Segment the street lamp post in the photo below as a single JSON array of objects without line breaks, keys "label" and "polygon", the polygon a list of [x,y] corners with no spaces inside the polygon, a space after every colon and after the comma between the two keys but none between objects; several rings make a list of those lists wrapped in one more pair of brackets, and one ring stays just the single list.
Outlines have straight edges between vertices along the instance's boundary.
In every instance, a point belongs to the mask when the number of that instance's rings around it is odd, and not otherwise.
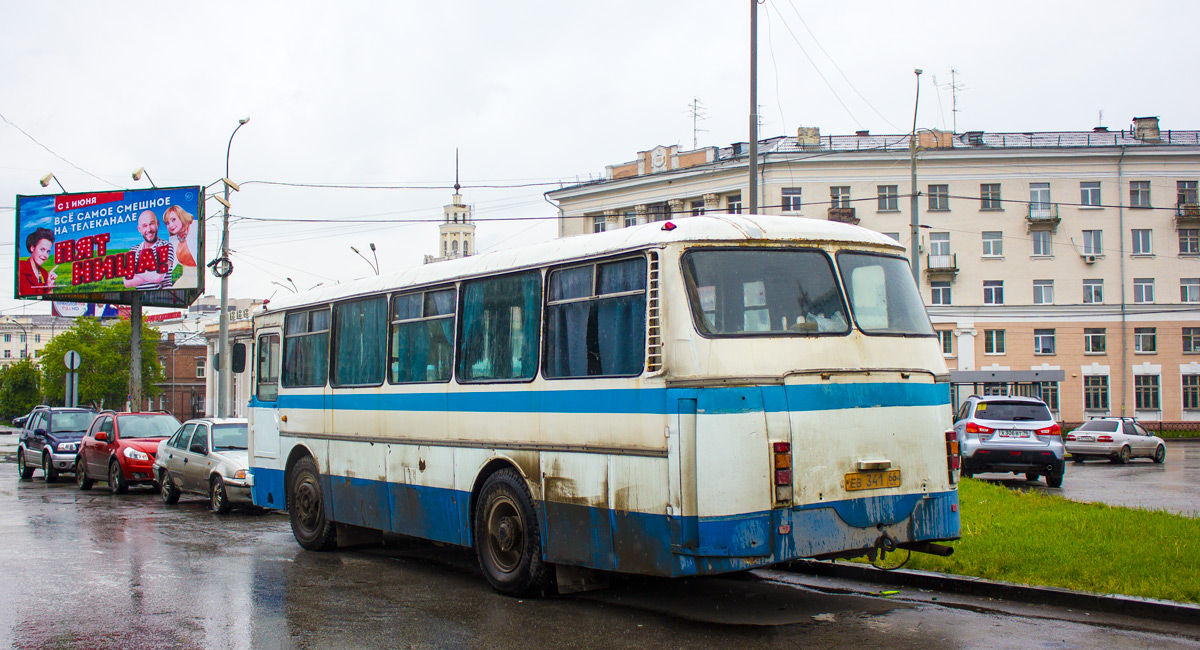
[{"label": "street lamp post", "polygon": [[916,172],[917,138],[916,122],[917,118],[917,108],[919,104],[919,78],[923,71],[918,68],[913,70],[916,77],[916,97],[914,103],[913,129],[910,135],[909,145],[910,151],[911,190],[910,199],[910,223],[911,227],[910,240],[910,261],[912,274],[915,282],[920,286],[919,252],[918,248],[919,240],[919,219],[918,214],[919,204]]},{"label": "street lamp post", "polygon": [[230,416],[231,358],[229,341],[228,288],[228,277],[232,270],[228,262],[229,250],[229,194],[231,186],[229,180],[229,165],[232,142],[235,135],[251,118],[240,119],[230,138],[227,147],[226,165],[224,179],[224,203],[221,249],[218,263],[214,270],[221,277],[218,351],[219,359],[219,366],[217,388],[217,415],[223,418]]}]

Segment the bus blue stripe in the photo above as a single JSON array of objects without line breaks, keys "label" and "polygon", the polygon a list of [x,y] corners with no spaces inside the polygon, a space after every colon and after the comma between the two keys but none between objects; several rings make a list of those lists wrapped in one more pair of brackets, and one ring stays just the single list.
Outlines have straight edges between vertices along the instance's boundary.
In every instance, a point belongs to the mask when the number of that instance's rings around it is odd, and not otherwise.
[{"label": "bus blue stripe", "polygon": [[[322,395],[280,395],[276,402],[251,401],[252,407],[324,410],[438,412],[608,414],[644,414],[665,415],[671,412],[676,399],[694,397],[702,391],[706,394],[707,413],[740,413],[763,408],[769,412],[831,410],[880,407],[945,405],[949,403],[949,385],[940,384],[853,383],[837,384],[748,387],[557,390],[497,392],[493,391],[353,394],[335,392],[330,398]],[[751,393],[762,396],[756,399],[746,399]]]}]

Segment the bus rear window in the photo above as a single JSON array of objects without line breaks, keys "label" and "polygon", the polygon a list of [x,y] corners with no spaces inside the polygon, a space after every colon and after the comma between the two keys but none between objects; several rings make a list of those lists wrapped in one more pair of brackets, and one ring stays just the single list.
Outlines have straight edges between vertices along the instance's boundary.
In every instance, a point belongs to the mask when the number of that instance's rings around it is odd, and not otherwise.
[{"label": "bus rear window", "polygon": [[683,258],[683,267],[695,322],[701,333],[714,336],[842,334],[849,332],[849,320],[829,259],[823,252],[814,250],[746,249],[701,249],[687,252]]},{"label": "bus rear window", "polygon": [[916,288],[908,263],[900,258],[873,254],[842,251],[837,258],[841,276],[855,320],[860,330],[868,334],[934,335],[930,322]]}]

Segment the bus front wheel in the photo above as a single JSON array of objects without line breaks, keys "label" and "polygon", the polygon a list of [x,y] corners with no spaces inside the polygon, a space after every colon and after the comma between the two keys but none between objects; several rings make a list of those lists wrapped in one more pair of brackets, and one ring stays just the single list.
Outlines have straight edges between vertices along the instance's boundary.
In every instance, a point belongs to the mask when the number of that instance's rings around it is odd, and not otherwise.
[{"label": "bus front wheel", "polygon": [[313,551],[326,551],[336,548],[336,529],[333,523],[326,518],[319,472],[316,464],[311,456],[306,456],[296,462],[292,470],[288,490],[288,511],[294,537],[303,548]]},{"label": "bus front wheel", "polygon": [[529,490],[523,478],[512,468],[495,472],[484,482],[474,515],[475,548],[481,568],[493,588],[502,593],[514,596],[544,592],[549,588],[553,576],[552,567],[543,560],[539,526]]}]

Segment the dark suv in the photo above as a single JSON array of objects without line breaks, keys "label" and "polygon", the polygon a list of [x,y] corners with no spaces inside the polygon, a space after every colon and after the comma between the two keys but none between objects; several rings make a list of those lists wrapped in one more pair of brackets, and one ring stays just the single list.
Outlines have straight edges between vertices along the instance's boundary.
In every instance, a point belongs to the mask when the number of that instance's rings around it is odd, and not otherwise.
[{"label": "dark suv", "polygon": [[22,480],[31,478],[36,468],[41,467],[46,482],[55,482],[60,471],[72,472],[79,444],[95,415],[95,411],[85,408],[38,406],[27,416],[20,434],[17,455],[18,470]]},{"label": "dark suv", "polygon": [[1048,487],[1061,487],[1064,474],[1064,448],[1060,426],[1045,403],[1037,398],[1017,396],[982,396],[972,395],[962,403],[955,417],[954,428],[958,438],[961,456],[961,474],[965,477],[984,472],[1000,472],[1023,473],[1029,482],[1044,476]]}]

